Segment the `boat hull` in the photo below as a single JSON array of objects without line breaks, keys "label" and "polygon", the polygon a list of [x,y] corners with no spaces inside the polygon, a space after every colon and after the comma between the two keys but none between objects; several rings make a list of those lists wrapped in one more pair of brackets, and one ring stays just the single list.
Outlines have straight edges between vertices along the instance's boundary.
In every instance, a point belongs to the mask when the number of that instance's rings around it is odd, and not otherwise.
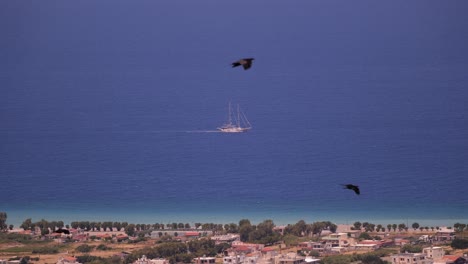
[{"label": "boat hull", "polygon": [[221,127],[223,128],[218,128],[219,131],[223,133],[240,133],[248,131],[251,128],[234,127],[225,128]]}]

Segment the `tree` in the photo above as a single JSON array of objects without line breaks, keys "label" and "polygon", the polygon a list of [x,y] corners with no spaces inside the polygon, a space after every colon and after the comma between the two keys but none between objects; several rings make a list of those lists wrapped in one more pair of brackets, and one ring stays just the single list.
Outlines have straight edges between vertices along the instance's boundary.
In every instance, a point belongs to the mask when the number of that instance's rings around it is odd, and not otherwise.
[{"label": "tree", "polygon": [[325,228],[326,226],[325,222],[315,222],[310,225],[310,232],[312,232],[312,235],[320,235]]},{"label": "tree", "polygon": [[243,219],[239,221],[239,229],[240,239],[243,243],[244,242],[248,241],[249,237],[249,233],[253,231],[254,229],[248,219]]},{"label": "tree", "polygon": [[33,219],[29,218],[24,221],[23,222],[20,227],[21,228],[23,228],[25,230],[31,230],[32,226],[32,220]]},{"label": "tree", "polygon": [[382,225],[380,224],[378,224],[376,228],[376,231],[379,232],[382,230]]},{"label": "tree", "polygon": [[419,228],[419,224],[416,222],[412,224],[412,228],[415,230],[417,230]]},{"label": "tree", "polygon": [[5,231],[7,230],[7,226],[6,222],[7,218],[7,213],[5,212],[0,212],[0,231]]},{"label": "tree", "polygon": [[362,256],[361,260],[362,264],[384,264],[388,262],[383,261],[381,258],[376,255],[372,254],[366,254]]},{"label": "tree", "polygon": [[392,224],[392,229],[393,227],[394,232],[396,232],[397,226],[397,224]]},{"label": "tree", "polygon": [[390,232],[392,228],[392,224],[388,224],[387,226],[387,230]]},{"label": "tree", "polygon": [[454,238],[456,239],[452,240],[451,247],[455,249],[464,249],[468,248],[468,239],[464,239]]},{"label": "tree", "polygon": [[406,227],[407,226],[403,223],[402,223],[398,225],[398,229],[400,232],[404,230]]},{"label": "tree", "polygon": [[272,244],[280,240],[280,236],[277,232],[273,232],[274,224],[272,220],[264,220],[263,222],[258,225],[256,229],[252,228],[253,230],[249,233],[248,240],[251,242],[255,243],[268,244]]},{"label": "tree", "polygon": [[360,239],[358,240],[372,240],[372,237],[366,232],[364,232],[360,234],[358,238]]},{"label": "tree", "polygon": [[307,227],[307,226],[304,220],[301,220],[296,223],[296,224],[292,226],[292,234],[297,236],[301,236],[306,233]]},{"label": "tree", "polygon": [[353,226],[355,230],[360,230],[362,225],[361,222],[358,221],[354,223]]},{"label": "tree", "polygon": [[136,232],[135,231],[135,225],[133,224],[129,224],[129,225],[125,227],[125,233],[129,236],[134,236]]},{"label": "tree", "polygon": [[115,227],[117,231],[120,231],[122,228],[122,224],[119,222],[114,222],[113,225],[114,229]]},{"label": "tree", "polygon": [[79,246],[75,249],[78,251],[84,253],[90,252],[94,247],[95,246],[91,246],[86,244],[83,244]]}]

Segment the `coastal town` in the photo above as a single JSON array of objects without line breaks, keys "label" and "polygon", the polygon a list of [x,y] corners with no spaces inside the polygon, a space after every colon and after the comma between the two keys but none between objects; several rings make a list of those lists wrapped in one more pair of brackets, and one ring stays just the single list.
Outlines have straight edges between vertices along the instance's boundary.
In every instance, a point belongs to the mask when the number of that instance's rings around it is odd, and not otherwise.
[{"label": "coastal town", "polygon": [[[0,264],[36,263],[41,264],[129,263],[138,264],[166,264],[183,263],[206,264],[261,264],[354,263],[429,264],[457,264],[468,263],[468,242],[466,225],[457,223],[453,226],[437,227],[420,227],[418,223],[414,223],[409,227],[404,224],[377,225],[366,222],[356,222],[351,225],[334,224],[330,222],[322,222],[306,223],[301,220],[295,224],[277,226],[269,219],[255,225],[245,218],[237,224],[204,224],[198,223],[194,225],[178,223],[145,225],[141,224],[137,225],[122,223],[105,222],[111,226],[90,222],[74,222],[63,227],[50,227],[50,222],[44,221],[34,223],[29,219],[18,228],[7,228],[1,233],[0,254]],[[57,228],[67,231],[57,233]],[[54,221],[52,225],[63,224]]]}]

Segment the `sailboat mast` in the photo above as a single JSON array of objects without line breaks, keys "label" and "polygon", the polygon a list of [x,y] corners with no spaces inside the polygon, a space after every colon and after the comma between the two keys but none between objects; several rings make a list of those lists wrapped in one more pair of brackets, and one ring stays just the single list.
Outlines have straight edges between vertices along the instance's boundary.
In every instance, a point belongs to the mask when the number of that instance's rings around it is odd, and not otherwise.
[{"label": "sailboat mast", "polygon": [[237,127],[241,128],[240,127],[240,116],[239,105],[237,105]]},{"label": "sailboat mast", "polygon": [[231,102],[229,102],[228,111],[228,123],[231,124],[232,124],[231,115]]}]

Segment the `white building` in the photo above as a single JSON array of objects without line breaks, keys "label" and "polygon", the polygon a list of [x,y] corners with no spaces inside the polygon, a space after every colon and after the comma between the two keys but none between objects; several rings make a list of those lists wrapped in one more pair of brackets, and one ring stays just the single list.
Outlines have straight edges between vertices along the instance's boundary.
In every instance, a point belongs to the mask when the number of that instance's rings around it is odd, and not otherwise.
[{"label": "white building", "polygon": [[133,264],[169,264],[169,261],[166,259],[148,259],[144,254],[142,257],[137,259]]},{"label": "white building", "polygon": [[216,260],[216,258],[214,257],[200,257],[193,259],[193,263],[198,264],[214,264]]},{"label": "white building", "polygon": [[392,264],[433,264],[433,260],[426,258],[426,255],[419,253],[401,253],[399,254],[391,255],[390,259],[391,257]]},{"label": "white building", "polygon": [[439,247],[429,247],[423,249],[423,254],[424,254],[429,258],[433,259],[434,260],[438,260],[443,258],[445,254],[445,252],[443,248]]}]

